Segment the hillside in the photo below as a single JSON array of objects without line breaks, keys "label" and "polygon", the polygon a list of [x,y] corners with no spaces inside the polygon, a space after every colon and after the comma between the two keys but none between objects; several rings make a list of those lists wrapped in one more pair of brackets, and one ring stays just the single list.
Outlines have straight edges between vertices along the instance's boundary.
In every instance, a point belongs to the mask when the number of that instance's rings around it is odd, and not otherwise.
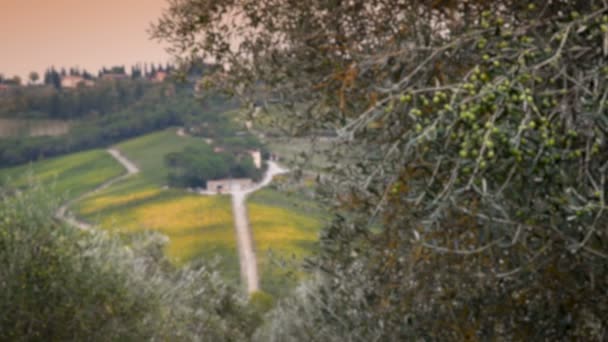
[{"label": "hillside", "polygon": [[[229,196],[201,196],[182,189],[166,188],[168,171],[164,156],[191,146],[206,144],[204,139],[186,136],[177,136],[175,127],[126,141],[113,147],[138,166],[141,171],[74,202],[69,209],[80,219],[93,224],[99,224],[101,228],[129,235],[150,230],[161,232],[170,239],[164,250],[169,258],[178,266],[204,258],[208,261],[220,255],[219,267],[226,278],[237,283],[239,276],[238,256],[231,205]],[[299,262],[313,250],[321,223],[319,211],[309,199],[271,189],[265,189],[252,195],[248,203],[248,207],[262,282],[262,288],[274,294],[282,294],[296,282],[292,276],[293,264],[284,267],[276,267],[282,261]],[[55,182],[57,193],[65,193],[65,201],[76,198],[94,189],[103,183],[125,173],[122,166],[103,150],[96,150],[56,158],[0,171],[0,178],[11,177],[13,186],[25,186],[28,172],[45,185]],[[294,254],[298,259],[292,260]]]},{"label": "hillside", "polygon": [[125,156],[139,167],[141,172],[93,195],[75,204],[72,209],[80,217],[89,222],[98,223],[102,228],[127,233],[135,233],[149,230],[158,231],[166,235],[169,239],[166,249],[167,256],[177,264],[193,261],[201,257],[210,258],[219,254],[222,258],[221,267],[231,279],[238,279],[238,263],[236,255],[232,218],[229,197],[203,197],[178,189],[166,189],[166,184],[168,171],[164,162],[164,156],[169,153],[181,150],[186,147],[205,143],[200,139],[177,136],[175,127],[127,141],[116,146]]},{"label": "hillside", "polygon": [[0,183],[3,188],[17,188],[26,186],[31,182],[37,182],[46,187],[48,191],[64,199],[75,198],[94,189],[103,183],[120,175],[124,172],[120,164],[103,150],[92,150],[54,158],[17,167],[0,169]]}]

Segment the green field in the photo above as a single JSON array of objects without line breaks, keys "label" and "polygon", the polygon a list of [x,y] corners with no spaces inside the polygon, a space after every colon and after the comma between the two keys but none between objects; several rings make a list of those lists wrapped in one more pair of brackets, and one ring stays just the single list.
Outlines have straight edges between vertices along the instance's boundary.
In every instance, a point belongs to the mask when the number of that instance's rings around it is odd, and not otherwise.
[{"label": "green field", "polygon": [[40,161],[26,165],[0,170],[0,183],[14,187],[24,187],[31,181],[40,183],[55,195],[64,199],[75,198],[94,189],[103,183],[124,173],[125,169],[104,150],[93,150]]},{"label": "green field", "polygon": [[164,156],[171,152],[178,152],[189,146],[205,144],[203,140],[199,138],[189,137],[180,137],[176,135],[176,129],[173,128],[150,134],[121,143],[116,146],[127,158],[135,163],[140,169],[141,173],[137,176],[144,178],[144,183],[148,183],[160,186],[166,185],[166,178],[168,171],[164,161]]},{"label": "green field", "polygon": [[160,232],[168,236],[170,240],[166,248],[166,252],[169,258],[179,265],[203,257],[209,259],[218,254],[221,258],[220,267],[228,278],[238,280],[238,255],[236,249],[230,199],[226,196],[203,197],[181,190],[164,188],[168,171],[164,162],[164,156],[171,152],[180,151],[187,146],[205,143],[200,139],[176,136],[174,128],[126,141],[114,146],[139,167],[141,172],[117,183],[73,205],[73,211],[80,217],[89,222],[97,223],[104,229],[129,233],[151,230]]},{"label": "green field", "polygon": [[260,271],[262,289],[276,296],[280,296],[293,285],[301,274],[295,270],[302,262],[305,257],[309,255],[317,248],[317,244],[319,231],[323,224],[324,215],[322,210],[316,206],[314,202],[296,193],[289,194],[268,188],[259,191],[251,195],[248,200],[248,209]]}]

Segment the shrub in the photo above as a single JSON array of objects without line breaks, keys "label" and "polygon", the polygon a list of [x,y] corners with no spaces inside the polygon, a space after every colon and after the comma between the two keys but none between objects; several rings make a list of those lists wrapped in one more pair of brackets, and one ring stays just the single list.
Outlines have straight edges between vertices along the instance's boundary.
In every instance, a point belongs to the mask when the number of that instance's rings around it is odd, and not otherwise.
[{"label": "shrub", "polygon": [[51,219],[55,202],[39,189],[0,197],[0,313],[0,340],[43,340],[47,341],[84,340],[102,341],[123,340],[181,340],[242,341],[247,339],[255,325],[254,315],[236,289],[226,285],[215,271],[205,266],[190,266],[175,270],[165,258],[161,249],[167,238],[157,234],[144,234],[133,237],[127,246],[119,238],[102,231],[81,231]]}]

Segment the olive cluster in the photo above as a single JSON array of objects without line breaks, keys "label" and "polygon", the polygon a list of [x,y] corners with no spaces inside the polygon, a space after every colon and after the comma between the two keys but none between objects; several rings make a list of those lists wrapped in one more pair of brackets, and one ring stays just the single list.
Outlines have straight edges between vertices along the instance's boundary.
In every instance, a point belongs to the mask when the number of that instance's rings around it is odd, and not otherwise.
[{"label": "olive cluster", "polygon": [[[439,156],[449,156],[451,163],[443,163],[438,173],[444,172],[444,179],[449,179],[449,173],[458,172],[457,183],[463,185],[479,185],[487,179],[489,189],[497,189],[510,179],[509,173],[515,172],[525,184],[533,179],[547,186],[548,195],[553,196],[566,207],[569,214],[580,216],[601,207],[603,202],[603,190],[582,184],[587,201],[565,199],[564,189],[573,185],[566,175],[574,179],[581,164],[590,167],[599,165],[606,138],[602,131],[593,127],[592,115],[606,115],[606,98],[585,91],[585,85],[578,84],[569,73],[574,69],[602,84],[598,89],[606,89],[608,69],[604,59],[592,55],[583,57],[579,66],[571,57],[574,51],[581,50],[581,41],[590,44],[602,42],[608,30],[608,16],[582,17],[577,13],[565,14],[561,25],[548,25],[545,32],[550,39],[539,41],[525,31],[517,32],[503,19],[485,11],[479,23],[482,33],[466,53],[478,57],[459,82],[430,89],[408,88],[399,95],[399,102],[411,124],[409,133],[421,148],[417,150],[424,161],[437,161]],[[528,6],[529,11],[536,11],[536,6]],[[392,103],[386,110],[395,110]]]}]

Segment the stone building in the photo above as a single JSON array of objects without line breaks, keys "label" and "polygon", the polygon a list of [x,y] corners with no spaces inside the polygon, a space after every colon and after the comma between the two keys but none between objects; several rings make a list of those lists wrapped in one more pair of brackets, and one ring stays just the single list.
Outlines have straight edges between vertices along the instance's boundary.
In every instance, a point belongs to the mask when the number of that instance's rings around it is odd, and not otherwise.
[{"label": "stone building", "polygon": [[207,191],[215,192],[219,194],[225,193],[229,193],[233,191],[237,191],[246,190],[254,186],[253,180],[246,178],[248,179],[227,179],[213,180],[207,181]]}]

